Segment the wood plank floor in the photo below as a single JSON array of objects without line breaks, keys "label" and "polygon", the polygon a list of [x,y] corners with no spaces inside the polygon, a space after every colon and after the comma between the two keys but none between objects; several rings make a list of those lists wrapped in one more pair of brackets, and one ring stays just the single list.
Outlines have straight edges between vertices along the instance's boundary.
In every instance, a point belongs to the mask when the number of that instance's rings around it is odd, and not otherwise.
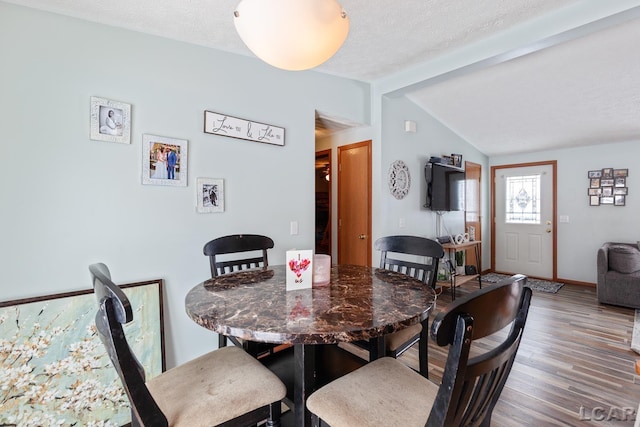
[{"label": "wood plank floor", "polygon": [[[640,381],[634,385],[634,363],[640,356],[630,350],[630,345],[634,319],[634,309],[597,304],[595,288],[567,284],[556,294],[534,292],[523,339],[507,383],[493,414],[491,426],[633,426],[640,398]],[[430,380],[437,382],[441,380],[446,351],[429,342]],[[400,359],[415,369],[418,365],[417,348],[411,348]],[[437,307],[442,307],[451,301],[449,289],[445,289],[438,299]],[[461,288],[459,295],[478,289],[477,283],[470,282]]]}]

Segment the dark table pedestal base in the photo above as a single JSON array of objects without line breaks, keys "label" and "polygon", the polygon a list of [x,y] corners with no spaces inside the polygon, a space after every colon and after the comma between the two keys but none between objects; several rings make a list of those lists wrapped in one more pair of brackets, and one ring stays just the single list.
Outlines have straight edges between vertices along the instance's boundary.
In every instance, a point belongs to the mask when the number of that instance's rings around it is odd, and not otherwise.
[{"label": "dark table pedestal base", "polygon": [[[283,413],[282,426],[299,426],[310,425],[310,416],[305,406],[306,398],[314,391],[333,380],[342,376],[364,365],[366,361],[347,351],[340,348],[336,345],[305,345],[299,344],[260,359],[260,361],[277,375],[287,387],[287,397],[284,403],[293,410]],[[311,367],[315,366],[315,370],[311,368],[306,369],[302,366]]]}]

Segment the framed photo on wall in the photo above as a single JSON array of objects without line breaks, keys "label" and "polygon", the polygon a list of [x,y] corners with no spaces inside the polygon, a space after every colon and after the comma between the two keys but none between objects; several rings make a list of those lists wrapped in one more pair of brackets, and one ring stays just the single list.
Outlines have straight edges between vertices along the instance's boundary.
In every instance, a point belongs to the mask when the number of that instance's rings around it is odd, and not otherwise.
[{"label": "framed photo on wall", "polygon": [[99,97],[91,97],[90,102],[90,139],[93,140],[130,144],[131,120],[131,105],[121,102],[111,100]]},{"label": "framed photo on wall", "polygon": [[209,213],[224,212],[224,183],[223,179],[203,178],[197,178],[197,211],[200,213]]},{"label": "framed photo on wall", "polygon": [[169,186],[187,186],[188,144],[187,140],[144,134],[143,139],[142,172],[142,184]]}]

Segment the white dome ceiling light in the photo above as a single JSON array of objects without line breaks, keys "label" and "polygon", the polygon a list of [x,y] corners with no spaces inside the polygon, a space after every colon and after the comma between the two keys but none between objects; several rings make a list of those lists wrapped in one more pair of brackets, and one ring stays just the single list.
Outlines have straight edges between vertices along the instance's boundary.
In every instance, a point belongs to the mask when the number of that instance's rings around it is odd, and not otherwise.
[{"label": "white dome ceiling light", "polygon": [[242,0],[234,13],[234,21],[237,32],[248,48],[263,61],[277,68],[294,71],[305,70],[318,66],[334,55],[345,41],[349,31],[349,18],[336,0]]}]

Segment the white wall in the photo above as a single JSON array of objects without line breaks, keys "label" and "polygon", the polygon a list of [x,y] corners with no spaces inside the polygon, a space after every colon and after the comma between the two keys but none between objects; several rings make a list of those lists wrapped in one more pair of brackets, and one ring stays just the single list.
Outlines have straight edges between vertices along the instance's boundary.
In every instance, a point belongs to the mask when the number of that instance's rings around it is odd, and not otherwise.
[{"label": "white wall", "polygon": [[[565,215],[569,217],[569,223],[558,223],[557,248],[558,278],[590,283],[596,283],[596,254],[599,247],[606,241],[627,242],[635,242],[639,240],[638,221],[640,179],[638,175],[640,163],[640,140],[630,141],[610,144],[507,156],[490,157],[490,166],[513,164],[540,161],[557,160],[557,211],[558,217]],[[588,190],[589,184],[587,172],[608,167],[619,169],[628,168],[627,186],[629,193],[624,207],[608,205],[589,206]]]},{"label": "white wall", "polygon": [[[2,301],[20,298],[90,288],[87,266],[95,262],[106,262],[117,284],[163,277],[165,281],[165,312],[168,366],[180,363],[216,346],[216,335],[196,325],[185,315],[184,298],[189,289],[210,276],[208,261],[201,252],[205,242],[217,236],[235,233],[259,233],[271,236],[276,244],[270,255],[271,263],[283,263],[286,248],[314,247],[314,124],[316,109],[363,123],[369,119],[369,85],[313,72],[285,72],[271,67],[258,60],[41,12],[0,2],[0,135],[4,179],[0,181],[4,230],[0,247]],[[189,140],[188,187],[141,186],[142,136],[146,133]],[[89,140],[89,97],[99,96],[132,104],[132,143],[128,145]],[[281,147],[202,133],[204,109],[286,128],[286,145]],[[226,212],[219,214],[196,214],[196,177],[224,178]],[[291,220],[299,221],[300,233],[296,236],[288,235]]]}]

